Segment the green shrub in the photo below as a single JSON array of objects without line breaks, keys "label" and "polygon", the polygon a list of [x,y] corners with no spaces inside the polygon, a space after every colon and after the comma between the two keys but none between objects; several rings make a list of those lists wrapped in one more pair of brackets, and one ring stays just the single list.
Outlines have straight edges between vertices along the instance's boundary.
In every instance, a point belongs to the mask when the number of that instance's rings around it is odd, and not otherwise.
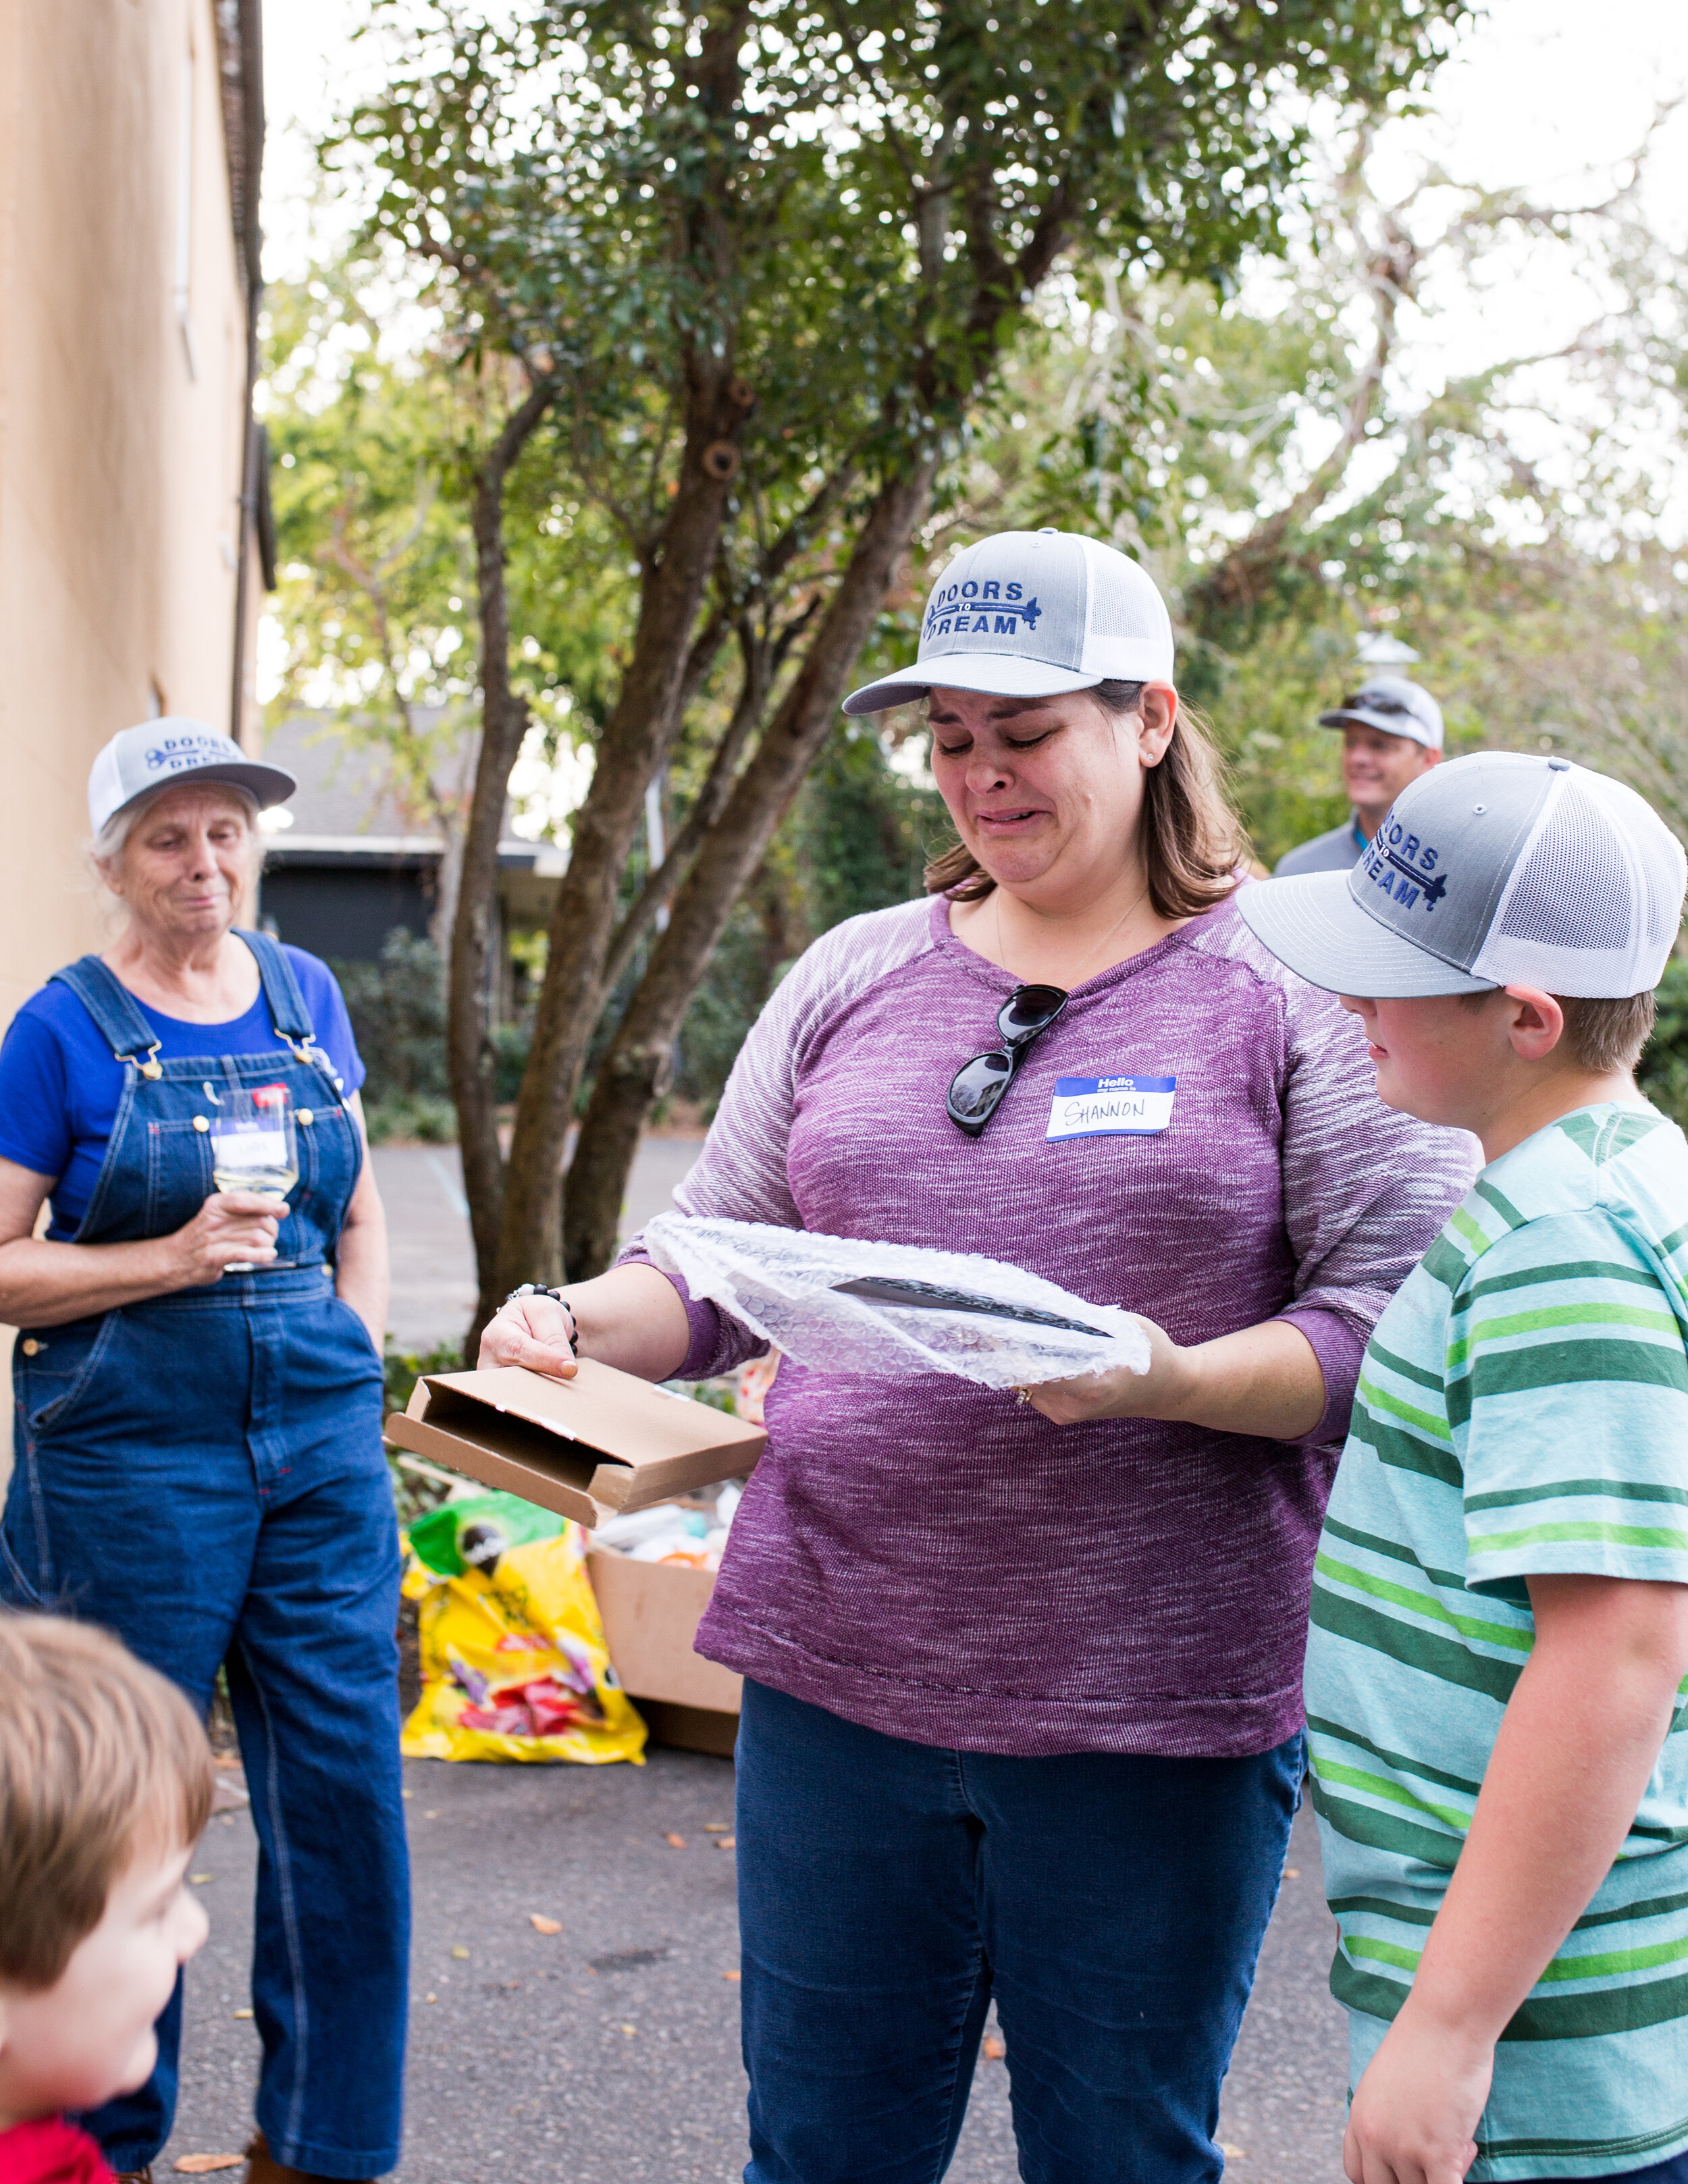
[{"label": "green shrub", "polygon": [[515,1102],[519,1097],[521,1080],[533,1040],[531,1019],[497,1025],[492,1034],[496,1056],[495,1100],[500,1104]]},{"label": "green shrub", "polygon": [[[424,1374],[462,1370],[464,1361],[460,1344],[447,1344],[426,1352],[401,1352],[387,1347],[384,1354],[384,1389],[383,1417],[406,1409],[417,1379]],[[401,1524],[409,1524],[443,1503],[451,1490],[438,1481],[400,1465],[398,1452],[389,1443],[387,1450],[396,1512]]]},{"label": "green shrub", "polygon": [[446,1056],[446,997],[442,960],[432,942],[398,927],[388,933],[377,961],[333,959],[329,965],[341,984],[359,1050],[368,1074],[362,1093],[366,1108],[398,1100],[445,1099],[449,1090]]},{"label": "green shrub", "polygon": [[407,1408],[417,1379],[426,1374],[460,1371],[465,1368],[461,1342],[443,1344],[424,1352],[407,1352],[387,1347],[384,1356],[384,1415]]},{"label": "green shrub", "polygon": [[365,1105],[365,1120],[370,1144],[378,1145],[405,1140],[438,1144],[454,1143],[457,1136],[457,1118],[451,1100],[428,1095],[390,1096]]},{"label": "green shrub", "polygon": [[1657,993],[1657,1027],[1637,1068],[1637,1082],[1645,1096],[1680,1125],[1688,1128],[1688,961],[1675,959],[1668,966]]}]

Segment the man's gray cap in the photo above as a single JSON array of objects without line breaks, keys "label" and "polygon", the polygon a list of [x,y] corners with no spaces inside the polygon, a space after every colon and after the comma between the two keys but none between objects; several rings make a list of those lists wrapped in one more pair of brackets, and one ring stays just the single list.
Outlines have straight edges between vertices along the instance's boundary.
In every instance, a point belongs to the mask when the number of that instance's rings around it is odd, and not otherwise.
[{"label": "man's gray cap", "polygon": [[1338,709],[1318,715],[1318,724],[1328,727],[1368,727],[1384,733],[1407,738],[1425,747],[1440,751],[1444,743],[1444,721],[1438,702],[1422,687],[1396,676],[1373,673],[1352,698],[1345,699]]},{"label": "man's gray cap", "polygon": [[1082,689],[1107,680],[1172,682],[1175,651],[1169,615],[1154,581],[1139,564],[1100,540],[1049,529],[997,533],[962,550],[949,563],[929,593],[916,665],[857,689],[844,701],[846,714],[872,713],[914,701],[935,685],[1003,696],[1045,697]]},{"label": "man's gray cap", "polygon": [[88,779],[88,805],[92,831],[97,838],[114,816],[151,793],[183,782],[223,783],[247,789],[263,808],[283,802],[297,789],[297,779],[281,768],[253,759],[231,738],[203,723],[187,717],[165,716],[119,732],[97,755]]},{"label": "man's gray cap", "polygon": [[1623,784],[1558,758],[1484,752],[1436,766],[1405,788],[1351,874],[1321,872],[1245,885],[1236,898],[1242,919],[1274,955],[1313,985],[1368,999],[1449,994],[1524,983],[1561,996],[1618,998],[1650,990],[1658,983],[1679,933],[1688,866],[1680,844],[1643,799]]}]

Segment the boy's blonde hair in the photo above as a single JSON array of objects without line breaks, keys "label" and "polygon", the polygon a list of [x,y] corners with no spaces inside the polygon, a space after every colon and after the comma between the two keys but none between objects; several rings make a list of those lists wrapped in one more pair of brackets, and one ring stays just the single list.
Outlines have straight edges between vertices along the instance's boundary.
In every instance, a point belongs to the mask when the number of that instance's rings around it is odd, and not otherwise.
[{"label": "boy's blonde hair", "polygon": [[99,1629],[52,1616],[0,1613],[0,1978],[34,1991],[56,1983],[78,1944],[100,1923],[113,1885],[150,1832],[184,1847],[198,1836],[209,1815],[214,1786],[210,1752],[203,1727],[181,1692]]},{"label": "boy's blonde hair", "polygon": [[[1563,1048],[1579,1067],[1595,1073],[1633,1072],[1656,1025],[1656,995],[1652,990],[1625,997],[1600,998],[1556,996],[1564,1016]],[[1486,1005],[1497,989],[1492,988],[1458,997],[1462,1006],[1474,1010]]]}]

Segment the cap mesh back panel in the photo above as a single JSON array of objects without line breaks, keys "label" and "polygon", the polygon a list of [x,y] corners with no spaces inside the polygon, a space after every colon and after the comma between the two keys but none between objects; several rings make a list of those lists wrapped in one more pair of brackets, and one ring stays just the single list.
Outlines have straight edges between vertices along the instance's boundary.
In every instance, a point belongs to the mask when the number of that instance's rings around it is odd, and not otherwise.
[{"label": "cap mesh back panel", "polygon": [[1151,632],[1155,625],[1150,606],[1146,599],[1134,598],[1118,582],[1100,581],[1093,569],[1090,574],[1089,621],[1089,635],[1096,638],[1138,638]]},{"label": "cap mesh back panel", "polygon": [[1630,947],[1632,905],[1630,873],[1606,816],[1574,786],[1568,785],[1516,878],[1498,932],[1544,946],[1618,950]]},{"label": "cap mesh back panel", "polygon": [[1646,936],[1650,946],[1656,949],[1668,945],[1680,928],[1681,914],[1681,871],[1667,843],[1649,836],[1636,843],[1638,855],[1645,871],[1646,885]]}]

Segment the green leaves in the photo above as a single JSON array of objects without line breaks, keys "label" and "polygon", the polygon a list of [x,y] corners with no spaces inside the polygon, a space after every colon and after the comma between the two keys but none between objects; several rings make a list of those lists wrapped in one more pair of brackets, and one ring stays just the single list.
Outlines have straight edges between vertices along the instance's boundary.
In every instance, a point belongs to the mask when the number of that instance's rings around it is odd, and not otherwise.
[{"label": "green leaves", "polygon": [[371,229],[436,269],[436,293],[465,338],[558,370],[568,382],[573,442],[583,471],[613,473],[624,515],[639,503],[656,519],[678,454],[671,420],[699,375],[727,362],[757,391],[743,438],[744,496],[776,521],[806,471],[855,448],[880,467],[956,432],[1019,335],[1028,297],[1063,254],[1100,243],[1125,260],[1205,279],[1223,275],[1246,248],[1269,244],[1299,175],[1308,95],[1382,97],[1418,77],[1459,0],[1410,8],[1401,0],[1212,6],[1208,0],[938,0],[915,10],[883,0],[728,0],[713,8],[634,4],[634,0],[525,0],[497,24],[456,4],[408,11],[404,59],[382,97],[350,116],[334,156],[378,189]]}]

